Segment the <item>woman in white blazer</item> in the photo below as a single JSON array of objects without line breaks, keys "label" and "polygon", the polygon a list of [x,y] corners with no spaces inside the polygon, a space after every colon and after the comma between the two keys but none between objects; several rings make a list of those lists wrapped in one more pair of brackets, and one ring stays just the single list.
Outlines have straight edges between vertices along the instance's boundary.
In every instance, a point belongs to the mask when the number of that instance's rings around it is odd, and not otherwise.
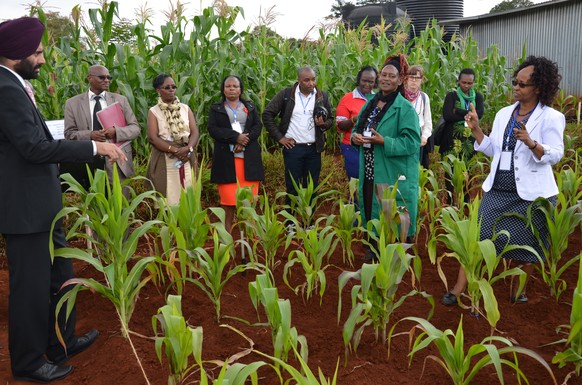
[{"label": "woman in white blazer", "polygon": [[[493,237],[493,231],[507,230],[511,236],[509,240],[503,235],[497,237],[495,241],[496,250],[499,255],[506,244],[532,246],[537,252],[539,256],[524,250],[513,250],[503,254],[504,258],[515,260],[529,276],[533,270],[533,263],[538,262],[538,257],[544,259],[544,254],[535,236],[522,220],[514,216],[502,216],[508,213],[526,214],[533,201],[542,196],[555,204],[558,191],[552,168],[564,155],[563,135],[566,123],[564,115],[550,107],[559,88],[560,77],[557,64],[543,57],[530,56],[515,70],[512,82],[516,103],[500,110],[496,115],[490,135],[485,135],[479,126],[479,121],[473,105],[465,119],[476,139],[474,149],[492,157],[491,170],[483,185],[484,194],[479,213],[481,220],[481,239],[489,239]],[[442,301],[444,305],[451,305],[457,302],[457,297],[464,291],[467,281],[464,271],[460,269],[458,278],[454,288],[443,296]],[[537,210],[532,221],[544,239],[547,235],[545,216]],[[525,287],[519,296],[515,287],[510,301],[517,303],[524,303],[528,300]]]}]

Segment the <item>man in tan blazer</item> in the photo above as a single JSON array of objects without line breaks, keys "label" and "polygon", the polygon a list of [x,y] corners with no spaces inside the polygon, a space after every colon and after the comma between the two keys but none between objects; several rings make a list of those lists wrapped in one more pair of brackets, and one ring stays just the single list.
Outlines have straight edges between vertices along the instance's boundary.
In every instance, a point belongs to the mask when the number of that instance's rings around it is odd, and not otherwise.
[{"label": "man in tan blazer", "polygon": [[[117,143],[126,142],[121,148],[129,161],[123,163],[117,162],[118,172],[121,182],[135,174],[132,159],[132,153],[131,140],[139,136],[140,130],[135,116],[126,97],[109,91],[111,77],[107,68],[100,65],[93,65],[89,69],[87,78],[90,86],[88,91],[73,97],[66,101],[64,122],[65,126],[64,134],[66,139],[73,140],[92,140],[100,142],[108,141]],[[101,127],[94,117],[94,111],[98,102],[97,110],[103,109],[116,102],[120,102],[126,123],[126,127]],[[112,179],[112,163],[104,162],[97,156],[95,160],[90,166],[92,170],[99,168],[106,170],[111,181]],[[82,178],[86,176],[83,167],[82,173],[72,173],[77,178]],[[79,181],[87,187],[88,179]]]}]

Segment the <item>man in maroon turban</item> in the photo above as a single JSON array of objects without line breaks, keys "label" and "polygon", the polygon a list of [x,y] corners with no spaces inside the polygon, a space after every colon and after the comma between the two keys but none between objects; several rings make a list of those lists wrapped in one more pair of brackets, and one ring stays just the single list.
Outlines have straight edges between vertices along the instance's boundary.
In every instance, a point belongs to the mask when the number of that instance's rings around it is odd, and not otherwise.
[{"label": "man in maroon turban", "polygon": [[23,18],[5,21],[0,24],[0,56],[13,60],[18,60],[25,59],[34,53],[39,46],[44,30],[44,26],[39,19],[31,17],[21,17]]},{"label": "man in maroon turban", "polygon": [[75,312],[66,320],[62,311],[58,318],[59,329],[67,348],[66,352],[59,342],[55,328],[55,307],[63,292],[60,287],[73,276],[72,261],[56,256],[52,262],[48,243],[52,239],[55,249],[67,246],[61,223],[56,224],[51,235],[52,221],[62,207],[61,189],[57,164],[61,162],[88,162],[96,155],[108,156],[110,161],[125,160],[125,155],[115,144],[87,141],[54,140],[34,102],[34,97],[25,80],[37,78],[41,67],[45,63],[41,41],[45,26],[37,19],[29,16],[0,23],[0,181],[0,232],[5,239],[10,278],[9,313],[9,347],[12,371],[15,379],[25,381],[48,382],[66,377],[73,371],[73,366],[63,364],[72,356],[84,350],[92,344],[100,333],[95,329],[80,337],[75,336]]}]

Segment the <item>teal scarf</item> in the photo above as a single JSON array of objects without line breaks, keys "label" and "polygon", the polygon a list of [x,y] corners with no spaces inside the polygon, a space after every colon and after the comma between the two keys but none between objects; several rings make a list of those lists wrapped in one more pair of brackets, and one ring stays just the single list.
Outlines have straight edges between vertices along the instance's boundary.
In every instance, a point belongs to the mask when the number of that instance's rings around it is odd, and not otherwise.
[{"label": "teal scarf", "polygon": [[456,91],[459,98],[461,108],[469,110],[468,103],[472,103],[475,107],[475,101],[476,93],[474,89],[472,87],[469,91],[469,95],[468,96],[464,94],[460,87],[457,87]]}]

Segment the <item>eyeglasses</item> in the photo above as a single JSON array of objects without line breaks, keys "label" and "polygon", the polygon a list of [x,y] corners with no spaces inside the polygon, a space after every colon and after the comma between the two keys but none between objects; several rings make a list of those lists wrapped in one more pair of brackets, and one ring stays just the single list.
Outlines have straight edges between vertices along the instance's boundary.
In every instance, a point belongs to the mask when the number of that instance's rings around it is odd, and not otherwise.
[{"label": "eyeglasses", "polygon": [[97,78],[98,78],[102,81],[106,80],[104,79],[111,80],[112,80],[112,77],[108,75],[90,75]]},{"label": "eyeglasses", "polygon": [[170,89],[174,90],[177,89],[177,86],[175,85],[167,85],[169,86],[161,87],[159,88],[166,90],[172,90]]},{"label": "eyeglasses", "polygon": [[511,81],[511,84],[514,86],[518,86],[520,88],[524,88],[534,86],[534,84],[529,84],[521,82],[519,82],[514,79],[514,80]]},{"label": "eyeglasses", "polygon": [[417,76],[409,76],[408,79],[410,80],[419,81],[423,79],[423,77]]}]

